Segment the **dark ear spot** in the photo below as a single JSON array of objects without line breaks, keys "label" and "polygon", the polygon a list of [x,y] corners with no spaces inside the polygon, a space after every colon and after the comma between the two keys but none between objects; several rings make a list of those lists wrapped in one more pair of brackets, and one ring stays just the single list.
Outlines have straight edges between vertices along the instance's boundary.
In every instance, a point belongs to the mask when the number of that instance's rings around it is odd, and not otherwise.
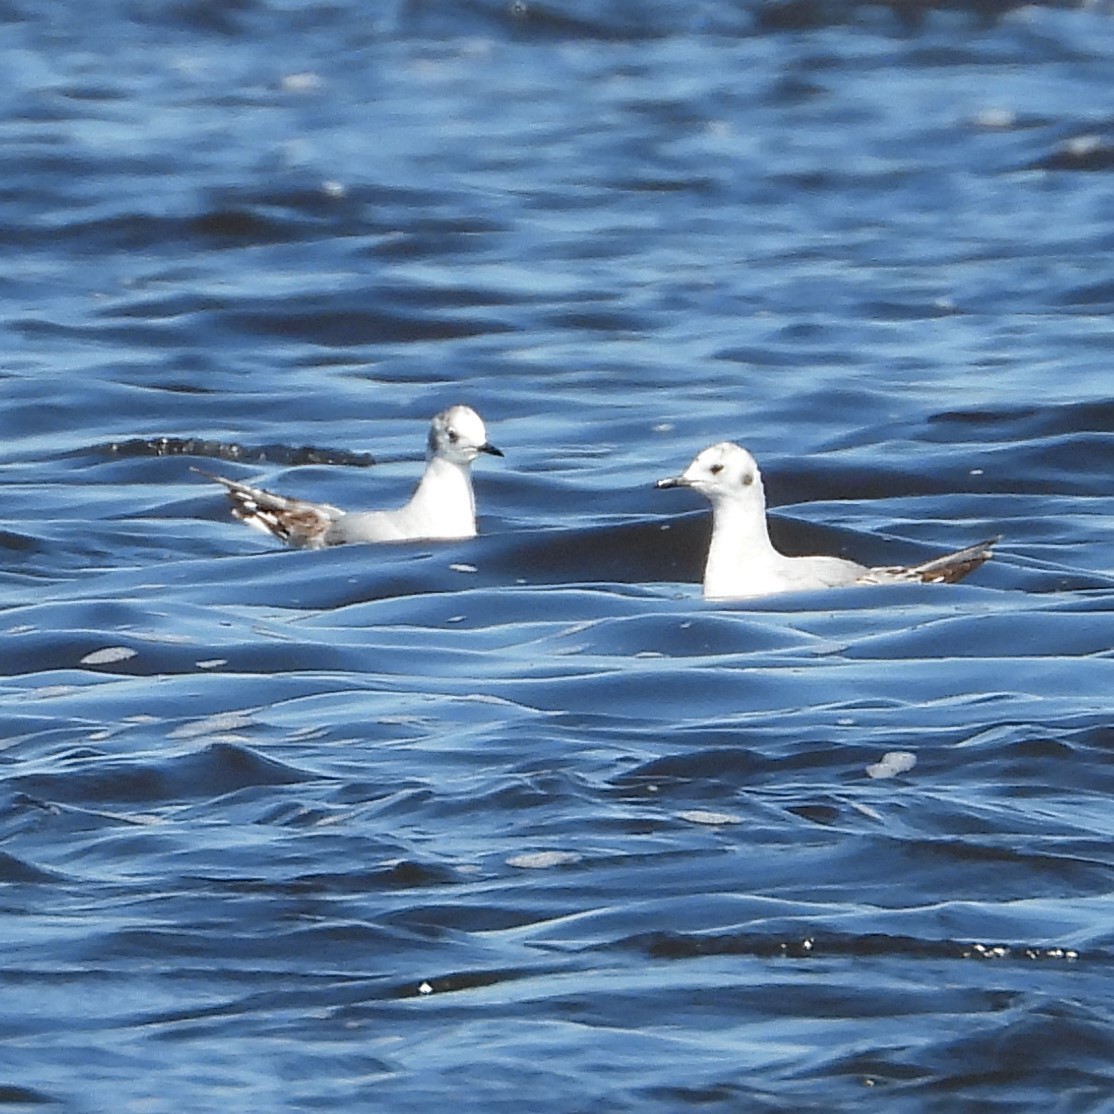
[{"label": "dark ear spot", "polygon": [[742,474],[741,481],[742,486],[749,486],[754,483],[755,477],[752,472],[747,471]]}]

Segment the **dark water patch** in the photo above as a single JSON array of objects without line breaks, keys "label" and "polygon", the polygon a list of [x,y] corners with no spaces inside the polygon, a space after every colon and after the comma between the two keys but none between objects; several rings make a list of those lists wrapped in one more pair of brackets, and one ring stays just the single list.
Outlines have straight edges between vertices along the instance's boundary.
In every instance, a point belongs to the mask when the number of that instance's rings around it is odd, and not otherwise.
[{"label": "dark water patch", "polygon": [[[46,230],[30,225],[6,225],[5,232],[12,244],[26,251],[56,250],[68,242],[75,254],[84,255],[91,252],[120,253],[165,250],[168,245],[189,239],[188,231],[178,219],[159,217],[137,211],[117,216],[84,221],[70,220],[63,227]],[[29,322],[27,327],[30,331],[34,326]]]},{"label": "dark water patch", "polygon": [[[1077,849],[1069,846],[1061,853],[1055,842],[1049,841],[1049,850],[1015,851],[1012,847],[982,843],[975,837],[957,840],[941,839],[905,842],[897,858],[904,861],[908,870],[924,877],[963,874],[962,892],[973,895],[981,892],[1003,896],[1012,891],[1019,899],[1027,894],[1045,896],[1085,892],[1102,879],[1111,877],[1112,863],[1102,861],[1103,851],[1084,842]],[[1023,821],[1019,826],[1033,828],[1039,825]],[[990,819],[984,816],[982,827]]]},{"label": "dark water patch", "polygon": [[[1087,283],[1070,288],[1061,295],[1060,302],[1063,306],[1088,314],[1105,312],[1109,313],[1114,307],[1114,282],[1103,281],[1096,283]],[[1114,147],[1111,151],[1111,165],[1114,170]]]},{"label": "dark water patch", "polygon": [[623,4],[589,5],[576,0],[537,3],[532,0],[508,6],[488,0],[470,0],[463,4],[445,4],[437,3],[405,6],[400,12],[402,30],[411,35],[446,36],[481,33],[520,37],[528,41],[544,41],[550,38],[587,42],[594,40],[638,41],[648,37],[658,37],[674,31],[693,29],[690,20],[682,17],[678,27],[678,14],[671,4],[650,3],[631,13]]},{"label": "dark water patch", "polygon": [[[616,788],[623,793],[670,795],[669,785],[690,786],[695,781],[704,783],[713,782],[724,788],[733,789],[765,780],[774,765],[760,754],[741,746],[729,748],[703,749],[653,760],[632,770],[625,771],[616,782]],[[701,790],[706,793],[709,789],[706,783]]]},{"label": "dark water patch", "polygon": [[335,183],[324,183],[317,188],[278,185],[265,191],[238,189],[211,192],[205,209],[187,220],[183,233],[188,237],[210,242],[215,248],[224,249],[258,244],[287,243],[333,235],[345,236],[387,234],[395,231],[400,213],[439,204],[439,197],[427,191],[391,189],[382,186],[347,188]]},{"label": "dark water patch", "polygon": [[[537,909],[507,908],[496,905],[472,906],[458,904],[448,905],[429,904],[411,907],[391,915],[390,922],[412,931],[425,931],[431,933],[493,933],[513,930],[533,923],[537,916]],[[433,989],[441,989],[438,984]]]},{"label": "dark water patch", "polygon": [[212,800],[246,787],[289,785],[311,780],[315,775],[297,769],[238,744],[212,743],[200,750],[155,762],[99,758],[85,768],[78,766],[60,774],[29,774],[13,777],[12,784],[23,792],[44,800],[70,803],[115,802],[156,806],[199,797]]},{"label": "dark water patch", "polygon": [[[970,1035],[963,1041],[942,1041],[917,1057],[932,1080],[918,1088],[925,1098],[957,1093],[957,1088],[977,1102],[991,1101],[1003,1086],[1016,1089],[1021,1102],[1036,1100],[1054,1080],[1072,1099],[1073,1109],[1100,1109],[1110,1088],[1112,1041],[1103,1017],[1070,1001],[1033,1003],[1028,1008],[1008,1011],[983,1033]],[[1065,1058],[1049,1047],[1048,1034],[1054,1030],[1070,1051]]]},{"label": "dark water patch", "polygon": [[282,242],[291,239],[291,232],[286,222],[275,221],[255,212],[226,209],[208,212],[189,221],[184,231],[187,237],[213,241],[223,246]]},{"label": "dark water patch", "polygon": [[799,1111],[803,1114],[821,1114],[824,1108],[820,1102],[812,1103],[804,1098],[786,1100],[767,1093],[757,1086],[743,1083],[732,1084],[721,1082],[698,1086],[649,1086],[638,1089],[639,1101],[664,1110],[694,1110],[712,1114],[726,1114],[743,1106],[757,1114],[786,1114],[790,1111]]},{"label": "dark water patch", "polygon": [[958,17],[973,28],[983,28],[996,22],[1021,6],[1020,0],[937,0],[927,3],[911,2],[907,0],[786,0],[772,0],[757,7],[757,25],[761,30],[771,32],[805,31],[856,23],[868,23],[880,16],[888,17],[890,30],[917,32],[926,30],[937,20]]},{"label": "dark water patch", "polygon": [[33,1107],[60,1104],[63,1100],[41,1089],[13,1084],[0,1084],[0,1104],[15,1107],[25,1105]]},{"label": "dark water patch", "polygon": [[564,328],[595,332],[606,335],[624,331],[640,331],[648,326],[648,320],[620,310],[605,311],[601,310],[591,311],[583,309],[563,309],[549,316],[545,323],[558,328]]},{"label": "dark water patch", "polygon": [[238,333],[256,334],[333,347],[340,347],[425,341],[443,341],[508,331],[511,326],[479,314],[443,315],[399,303],[389,306],[379,297],[380,309],[369,309],[366,296],[348,308],[333,305],[333,300],[314,309],[310,298],[302,298],[287,306],[270,305],[257,311],[238,307],[222,314],[219,322],[222,328]]},{"label": "dark water patch", "polygon": [[950,494],[957,490],[956,477],[923,470],[923,465],[915,468],[860,466],[845,457],[841,459],[827,458],[821,465],[814,461],[801,461],[779,469],[769,484],[771,501],[775,504],[784,503],[813,502],[830,499],[855,500],[873,500],[896,497],[935,496]]},{"label": "dark water patch", "polygon": [[846,816],[846,808],[840,803],[835,804],[824,802],[811,802],[787,807],[789,812],[811,823],[827,826],[834,825]]},{"label": "dark water patch", "polygon": [[47,884],[64,880],[64,875],[58,872],[50,870],[45,870],[31,863],[5,852],[0,852],[0,882],[11,884],[22,884],[26,883]]},{"label": "dark water patch", "polygon": [[424,862],[413,859],[396,860],[376,870],[356,869],[340,872],[304,875],[292,879],[286,884],[292,892],[329,893],[360,893],[381,889],[413,889],[442,886],[460,882],[462,878],[460,874],[435,861]]},{"label": "dark water patch", "polygon": [[1073,949],[1027,944],[925,939],[877,934],[862,936],[840,935],[825,932],[786,939],[775,935],[740,933],[694,935],[671,933],[636,936],[619,943],[621,947],[632,948],[653,958],[679,960],[718,955],[748,955],[763,958],[810,959],[833,956],[852,957],[900,956],[912,960],[958,959],[969,960],[1049,961],[1066,964],[1081,962],[1104,964],[1110,959],[1102,953],[1082,955]]},{"label": "dark water patch", "polygon": [[472,0],[464,5],[425,4],[403,8],[400,29],[408,34],[438,36],[477,32],[543,42],[549,38],[582,42],[596,40],[635,43],[647,40],[697,34],[732,37],[761,33],[811,30],[868,22],[877,12],[889,16],[888,30],[922,30],[933,16],[950,15],[976,27],[992,23],[1020,6],[1018,0],[962,0],[918,5],[901,0],[774,0],[761,3],[680,8],[667,0],[645,3],[632,10],[622,3],[590,4],[575,0],[541,3],[529,0],[508,7],[493,0]]},{"label": "dark water patch", "polygon": [[996,441],[1022,443],[1037,438],[1088,432],[1109,433],[1114,422],[1114,400],[1094,399],[1048,407],[997,407],[993,409],[937,412],[929,418],[925,436],[946,441],[967,440],[984,442],[989,439]]},{"label": "dark water patch", "polygon": [[15,532],[8,530],[0,530],[0,547],[8,551],[23,554],[41,553],[43,547],[40,539],[28,534]]},{"label": "dark water patch", "polygon": [[1114,172],[1114,143],[1093,134],[1076,136],[1064,142],[1054,150],[1030,163],[1025,169],[1033,170],[1077,172]]},{"label": "dark water patch", "polygon": [[535,530],[516,536],[506,554],[507,571],[517,580],[534,583],[630,582],[633,561],[643,582],[687,580],[696,582],[702,574],[710,523],[706,514],[665,521],[646,521],[600,527],[541,531]]},{"label": "dark water patch", "polygon": [[[1038,797],[1055,792],[1082,794],[1081,802],[1092,795],[1109,791],[1112,774],[1109,752],[1110,740],[1106,731],[1100,728],[1081,731],[1045,731],[1029,724],[1005,729],[990,729],[962,742],[956,756],[967,774],[977,777],[980,773],[999,780],[1008,787],[1007,794],[1020,800],[1028,796]],[[931,773],[943,773],[930,767]]]},{"label": "dark water patch", "polygon": [[336,465],[367,467],[376,463],[376,459],[369,453],[359,453],[305,445],[297,446],[274,444],[251,446],[192,437],[136,438],[107,444],[103,450],[115,456],[171,456],[178,455],[195,456],[249,463],[275,463],[289,466],[312,465]]},{"label": "dark water patch", "polygon": [[[76,254],[150,252],[157,258],[172,258],[185,247],[203,251],[233,251],[244,248],[295,245],[338,236],[358,242],[359,250],[387,256],[415,258],[431,253],[435,241],[442,251],[454,236],[463,251],[471,247],[471,238],[500,231],[496,223],[479,215],[438,213],[444,202],[436,193],[375,185],[364,188],[330,188],[326,185],[318,189],[293,188],[254,193],[242,190],[214,194],[199,206],[186,197],[176,201],[177,212],[156,213],[145,207],[91,218],[74,215],[46,230],[36,220],[4,223],[5,233],[13,244],[29,251],[68,250]],[[162,298],[152,305],[189,307],[191,312],[224,304],[223,297],[178,294],[169,302]],[[156,169],[136,158],[133,170],[138,178]],[[71,175],[81,169],[68,159],[53,169]]]}]

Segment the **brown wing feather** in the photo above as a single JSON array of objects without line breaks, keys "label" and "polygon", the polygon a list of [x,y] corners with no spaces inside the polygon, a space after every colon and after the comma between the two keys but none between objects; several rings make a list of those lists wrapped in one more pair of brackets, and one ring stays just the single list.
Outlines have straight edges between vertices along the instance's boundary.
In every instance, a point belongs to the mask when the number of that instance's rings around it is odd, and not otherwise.
[{"label": "brown wing feather", "polygon": [[314,548],[324,545],[324,536],[335,519],[344,513],[337,508],[326,504],[316,504],[284,496],[212,473],[194,469],[225,487],[233,516],[247,525],[270,534],[291,545]]},{"label": "brown wing feather", "polygon": [[911,567],[894,567],[870,570],[874,573],[879,573],[905,580],[918,580],[925,583],[953,583],[961,580],[992,557],[992,548],[1001,538],[996,537]]}]

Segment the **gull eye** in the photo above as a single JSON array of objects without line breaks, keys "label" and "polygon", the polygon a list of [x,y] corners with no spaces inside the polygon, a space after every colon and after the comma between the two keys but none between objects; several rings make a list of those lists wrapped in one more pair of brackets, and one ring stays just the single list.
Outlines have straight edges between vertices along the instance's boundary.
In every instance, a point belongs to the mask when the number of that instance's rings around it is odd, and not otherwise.
[{"label": "gull eye", "polygon": [[723,471],[724,465],[721,463],[715,463],[710,466],[709,469],[710,474],[717,475]]},{"label": "gull eye", "polygon": [[450,427],[447,431],[448,440],[455,445],[459,440],[459,433],[454,429]]}]

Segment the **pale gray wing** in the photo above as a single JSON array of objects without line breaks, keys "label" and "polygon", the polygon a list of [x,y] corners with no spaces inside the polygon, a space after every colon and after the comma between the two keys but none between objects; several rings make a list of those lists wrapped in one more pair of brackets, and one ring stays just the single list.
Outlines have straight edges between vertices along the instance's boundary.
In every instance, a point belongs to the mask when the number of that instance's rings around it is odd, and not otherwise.
[{"label": "pale gray wing", "polygon": [[368,542],[386,542],[407,540],[415,536],[406,530],[406,524],[399,519],[400,512],[382,511],[344,513],[330,523],[324,538],[324,544],[329,545]]},{"label": "pale gray wing", "polygon": [[803,590],[844,586],[858,582],[863,575],[871,571],[865,567],[847,559],[828,556],[806,556],[808,557],[785,558],[785,562],[780,571],[786,581],[788,590],[799,589]]}]

